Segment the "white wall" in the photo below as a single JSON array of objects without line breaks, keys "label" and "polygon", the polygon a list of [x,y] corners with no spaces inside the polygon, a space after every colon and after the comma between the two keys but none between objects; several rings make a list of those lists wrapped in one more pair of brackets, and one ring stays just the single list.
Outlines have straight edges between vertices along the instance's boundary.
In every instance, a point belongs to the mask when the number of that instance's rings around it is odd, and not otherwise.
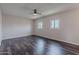
[{"label": "white wall", "polygon": [[[53,39],[66,42],[74,44],[79,45],[79,9],[75,9],[77,10],[68,11],[64,12],[49,16],[41,18],[40,18],[37,20],[31,21],[33,20],[28,20],[28,19],[15,16],[9,15],[7,15],[3,14],[1,19],[1,12],[0,15],[0,21],[2,20],[2,25],[1,26],[1,22],[0,23],[0,34],[2,32],[2,37],[4,39],[13,38],[25,36],[32,35],[32,31],[33,29],[33,34],[37,35],[42,36]],[[60,21],[60,29],[54,30],[56,29],[51,29],[50,26],[50,21],[54,19],[59,19]],[[39,30],[35,27],[37,27],[37,22],[40,22],[38,21],[43,21],[44,25],[43,23],[43,29],[41,30]],[[2,26],[2,30],[1,32],[1,27]],[[32,26],[33,24],[33,28]],[[0,36],[1,38],[1,34]]]},{"label": "white wall", "polygon": [[[49,38],[57,40],[66,42],[74,44],[79,45],[79,9],[75,9],[73,10],[72,10],[60,13],[53,15],[41,18],[40,17],[37,21],[36,19],[35,22],[34,27],[35,25],[34,31],[35,29],[34,34],[37,35]],[[52,19],[59,19],[60,21],[60,29],[56,29],[55,31],[55,29],[51,29],[50,26],[50,20],[54,20]],[[37,22],[41,21],[39,20],[42,20],[44,24],[43,25],[43,29],[41,30],[39,30],[35,27],[37,27]]]},{"label": "white wall", "polygon": [[15,16],[3,14],[2,17],[3,18],[2,21],[2,30],[3,34],[1,35],[3,35],[3,39],[6,39],[20,37],[25,36],[32,35],[32,20],[28,20],[28,19]]},{"label": "white wall", "polygon": [[2,14],[0,9],[0,44],[1,46],[2,36]]}]

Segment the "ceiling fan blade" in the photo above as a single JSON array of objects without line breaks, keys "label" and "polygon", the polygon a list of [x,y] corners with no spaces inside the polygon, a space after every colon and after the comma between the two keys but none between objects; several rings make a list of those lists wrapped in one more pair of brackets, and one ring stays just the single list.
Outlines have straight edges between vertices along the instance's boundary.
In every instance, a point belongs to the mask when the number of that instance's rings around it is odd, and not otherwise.
[{"label": "ceiling fan blade", "polygon": [[38,13],[36,14],[42,15],[42,13]]}]

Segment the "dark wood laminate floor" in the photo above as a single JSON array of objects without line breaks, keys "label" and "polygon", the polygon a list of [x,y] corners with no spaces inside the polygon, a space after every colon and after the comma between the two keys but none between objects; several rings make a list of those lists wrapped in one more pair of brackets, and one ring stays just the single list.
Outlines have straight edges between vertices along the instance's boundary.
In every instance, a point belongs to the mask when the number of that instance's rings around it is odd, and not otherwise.
[{"label": "dark wood laminate floor", "polygon": [[74,53],[69,52],[67,49],[63,48],[63,47],[60,43],[50,40],[40,37],[36,36],[27,36],[29,37],[24,37],[12,39],[3,40],[1,44],[0,50],[0,54],[3,55],[74,55]]}]

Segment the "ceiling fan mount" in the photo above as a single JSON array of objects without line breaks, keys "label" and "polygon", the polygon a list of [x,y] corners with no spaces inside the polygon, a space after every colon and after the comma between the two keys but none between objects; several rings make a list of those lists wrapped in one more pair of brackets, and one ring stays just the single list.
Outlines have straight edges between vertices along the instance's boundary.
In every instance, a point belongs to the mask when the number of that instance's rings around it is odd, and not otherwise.
[{"label": "ceiling fan mount", "polygon": [[37,9],[34,9],[34,13],[36,14],[37,13]]}]

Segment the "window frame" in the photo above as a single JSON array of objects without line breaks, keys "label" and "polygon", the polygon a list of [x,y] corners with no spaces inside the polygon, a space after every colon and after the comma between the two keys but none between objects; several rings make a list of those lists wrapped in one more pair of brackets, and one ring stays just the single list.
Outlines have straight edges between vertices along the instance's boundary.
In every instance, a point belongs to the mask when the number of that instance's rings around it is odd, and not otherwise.
[{"label": "window frame", "polygon": [[[54,19],[50,21],[52,23],[50,25],[51,29],[58,29],[60,28],[60,20],[58,19]],[[57,22],[58,22],[58,23],[57,24]],[[58,27],[59,28],[57,28],[57,27]]]},{"label": "window frame", "polygon": [[43,22],[41,21],[39,22],[37,22],[37,29],[43,29]]}]

